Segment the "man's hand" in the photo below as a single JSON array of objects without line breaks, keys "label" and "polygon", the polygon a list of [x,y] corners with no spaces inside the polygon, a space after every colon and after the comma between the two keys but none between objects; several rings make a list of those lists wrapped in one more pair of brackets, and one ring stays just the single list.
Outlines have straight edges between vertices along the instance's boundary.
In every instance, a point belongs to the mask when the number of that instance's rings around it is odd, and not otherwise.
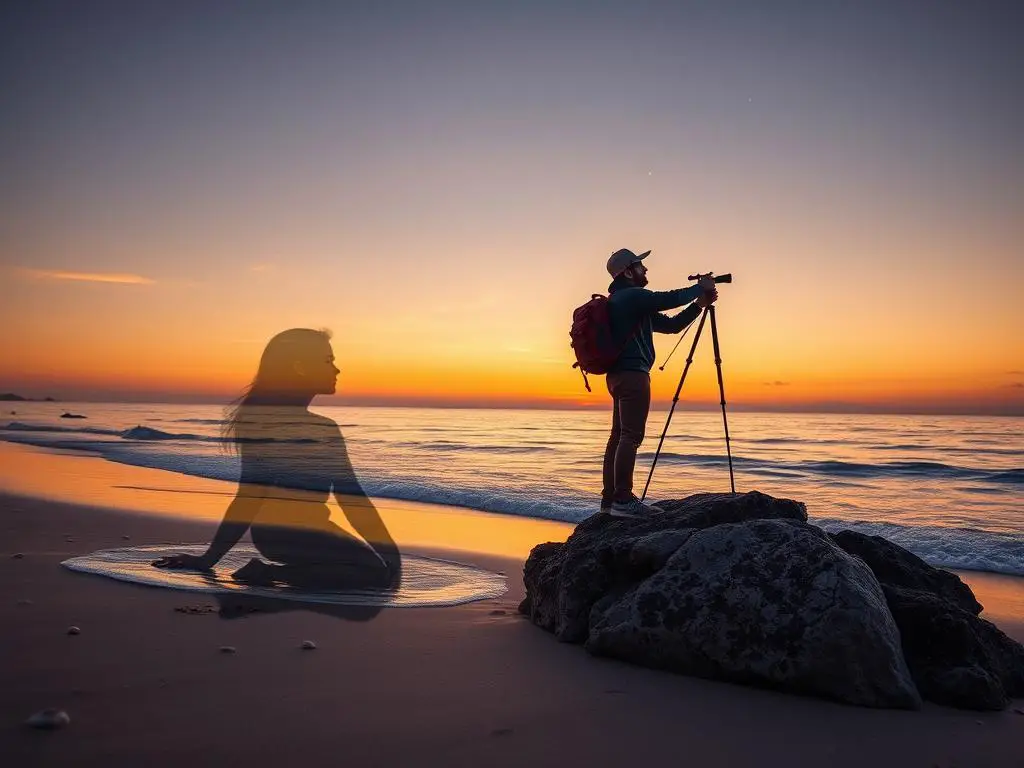
[{"label": "man's hand", "polygon": [[712,276],[702,276],[698,282],[698,286],[706,293],[716,291],[716,284]]},{"label": "man's hand", "polygon": [[162,568],[174,570],[185,570],[208,571],[212,569],[212,564],[207,557],[187,554],[176,554],[171,556],[161,558],[153,562],[152,565],[158,568]]},{"label": "man's hand", "polygon": [[697,298],[696,303],[702,309],[706,308],[715,302],[718,297],[717,289],[713,288],[709,291],[706,290]]}]

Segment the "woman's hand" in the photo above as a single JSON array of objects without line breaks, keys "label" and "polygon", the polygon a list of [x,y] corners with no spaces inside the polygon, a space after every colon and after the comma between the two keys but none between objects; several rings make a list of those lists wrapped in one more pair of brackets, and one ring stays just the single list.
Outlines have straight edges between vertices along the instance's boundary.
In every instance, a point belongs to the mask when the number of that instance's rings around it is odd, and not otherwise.
[{"label": "woman's hand", "polygon": [[385,547],[378,548],[378,554],[381,558],[388,571],[389,579],[389,587],[394,590],[397,590],[401,584],[402,578],[402,572],[401,555],[397,548],[393,545]]},{"label": "woman's hand", "polygon": [[177,554],[160,558],[152,563],[154,567],[175,570],[187,570],[208,571],[212,569],[213,564],[205,555],[201,556],[186,554]]}]

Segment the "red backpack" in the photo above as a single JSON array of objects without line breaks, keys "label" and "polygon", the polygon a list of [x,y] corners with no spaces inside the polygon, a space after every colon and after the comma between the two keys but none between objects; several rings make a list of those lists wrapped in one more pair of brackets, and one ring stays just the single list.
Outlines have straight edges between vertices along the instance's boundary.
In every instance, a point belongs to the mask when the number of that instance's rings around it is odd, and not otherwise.
[{"label": "red backpack", "polygon": [[587,391],[592,391],[586,374],[605,374],[616,361],[621,353],[626,342],[616,343],[611,330],[608,308],[609,297],[594,293],[588,302],[574,310],[572,325],[570,331],[570,345],[574,350],[577,360],[572,367],[580,369]]}]

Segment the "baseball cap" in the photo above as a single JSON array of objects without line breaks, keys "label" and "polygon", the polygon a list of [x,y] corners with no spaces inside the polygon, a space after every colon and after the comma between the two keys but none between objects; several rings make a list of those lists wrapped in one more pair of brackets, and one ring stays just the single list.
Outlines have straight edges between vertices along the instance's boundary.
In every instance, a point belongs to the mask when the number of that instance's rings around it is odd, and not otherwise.
[{"label": "baseball cap", "polygon": [[641,261],[647,257],[651,252],[650,250],[637,254],[628,249],[623,248],[612,254],[608,260],[607,265],[607,269],[612,277],[616,277],[632,265]]}]

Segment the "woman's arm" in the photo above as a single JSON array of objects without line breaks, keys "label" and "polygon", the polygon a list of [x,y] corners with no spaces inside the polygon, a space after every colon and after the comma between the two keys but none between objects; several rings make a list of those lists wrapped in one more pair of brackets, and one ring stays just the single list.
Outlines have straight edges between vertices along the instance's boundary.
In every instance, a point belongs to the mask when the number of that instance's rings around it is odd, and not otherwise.
[{"label": "woman's arm", "polygon": [[[244,495],[243,485],[229,506],[207,551],[202,555],[178,554],[158,559],[152,564],[159,568],[201,570],[210,570],[241,538],[248,529],[258,513],[262,499],[253,495]],[[249,494],[253,493],[251,485]]]},{"label": "woman's arm", "polygon": [[213,539],[206,552],[200,557],[208,568],[216,564],[242,537],[256,518],[263,500],[257,486],[245,485],[240,487],[238,493],[229,506]]},{"label": "woman's arm", "polygon": [[331,439],[329,447],[331,453],[332,489],[336,500],[347,518],[359,534],[376,552],[392,572],[393,576],[400,574],[400,553],[396,544],[392,538],[372,501],[361,486],[352,467],[346,448],[344,439],[339,430]]}]

